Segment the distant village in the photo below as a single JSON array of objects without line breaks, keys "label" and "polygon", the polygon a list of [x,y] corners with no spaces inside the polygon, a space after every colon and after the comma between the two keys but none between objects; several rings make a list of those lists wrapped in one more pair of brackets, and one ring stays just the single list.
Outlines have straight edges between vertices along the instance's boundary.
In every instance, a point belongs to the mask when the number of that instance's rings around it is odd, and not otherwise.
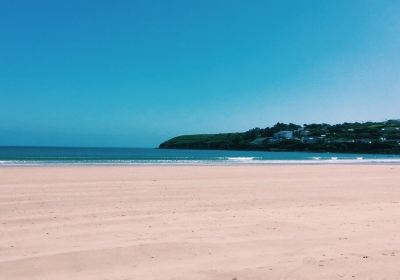
[{"label": "distant village", "polygon": [[[321,124],[323,125],[315,125],[309,129],[307,125],[291,130],[283,130],[273,133],[272,137],[258,137],[249,143],[252,145],[261,145],[267,143],[274,144],[283,142],[288,140],[299,141],[306,144],[329,143],[360,143],[365,144],[382,143],[400,145],[400,120],[390,120],[385,122],[380,127],[368,126],[368,124],[360,125],[363,127],[347,128],[343,128],[338,131],[337,127]],[[370,133],[369,137],[365,137],[365,133],[368,128]]]}]

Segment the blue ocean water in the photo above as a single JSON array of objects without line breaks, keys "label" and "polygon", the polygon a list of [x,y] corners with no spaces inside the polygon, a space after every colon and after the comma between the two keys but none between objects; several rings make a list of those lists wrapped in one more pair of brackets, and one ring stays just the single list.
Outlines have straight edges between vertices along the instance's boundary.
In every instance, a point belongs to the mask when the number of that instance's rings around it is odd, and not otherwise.
[{"label": "blue ocean water", "polygon": [[84,148],[50,147],[8,147],[0,147],[0,166],[51,165],[224,165],[247,164],[279,164],[302,163],[310,164],[325,163],[400,163],[400,155],[355,154],[321,153],[297,152],[282,152],[248,151],[206,150],[190,150],[139,148]]}]

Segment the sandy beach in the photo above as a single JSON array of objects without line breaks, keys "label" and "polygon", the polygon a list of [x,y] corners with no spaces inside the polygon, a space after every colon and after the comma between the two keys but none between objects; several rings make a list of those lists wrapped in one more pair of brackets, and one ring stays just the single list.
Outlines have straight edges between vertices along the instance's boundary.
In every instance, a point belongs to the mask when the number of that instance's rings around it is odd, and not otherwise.
[{"label": "sandy beach", "polygon": [[279,166],[182,166],[102,167],[0,167],[0,279],[10,280],[19,279],[85,279],[183,279],[240,280],[255,279],[400,279],[400,165],[283,165]]}]

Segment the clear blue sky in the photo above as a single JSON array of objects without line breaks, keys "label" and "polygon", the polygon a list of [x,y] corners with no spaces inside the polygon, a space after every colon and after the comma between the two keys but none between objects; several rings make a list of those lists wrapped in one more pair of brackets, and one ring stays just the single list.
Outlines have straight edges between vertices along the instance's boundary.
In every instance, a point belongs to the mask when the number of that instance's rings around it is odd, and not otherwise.
[{"label": "clear blue sky", "polygon": [[182,134],[242,131],[256,126],[263,127],[271,125],[278,121],[300,123],[381,120],[400,117],[400,2],[382,0],[278,1],[204,1],[103,1],[99,0],[37,1],[16,1],[0,1],[0,145],[131,146],[153,147],[169,137]]}]

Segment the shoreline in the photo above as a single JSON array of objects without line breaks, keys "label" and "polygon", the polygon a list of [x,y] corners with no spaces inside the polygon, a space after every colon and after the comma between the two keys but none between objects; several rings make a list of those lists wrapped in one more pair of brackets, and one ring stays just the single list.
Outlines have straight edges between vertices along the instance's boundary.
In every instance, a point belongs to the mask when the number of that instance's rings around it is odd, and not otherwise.
[{"label": "shoreline", "polygon": [[235,167],[258,166],[264,167],[273,166],[347,166],[355,166],[359,165],[362,166],[375,165],[377,166],[384,165],[388,166],[393,165],[400,165],[400,159],[398,160],[336,160],[332,161],[326,160],[315,161],[307,160],[301,161],[291,160],[285,161],[275,160],[267,162],[258,163],[212,163],[214,162],[206,163],[133,163],[15,163],[2,163],[0,160],[0,168],[16,168],[22,167],[35,168],[33,167],[44,168],[48,167],[52,168],[75,167],[225,167]]},{"label": "shoreline", "polygon": [[43,147],[0,147],[0,168],[3,166],[48,166],[52,165],[63,166],[81,166],[85,165],[98,166],[104,165],[109,166],[137,166],[144,165],[161,166],[165,165],[178,166],[184,165],[189,166],[216,166],[225,165],[229,166],[244,165],[271,165],[316,164],[400,164],[400,155],[376,154],[321,153],[299,152],[238,151],[234,150],[182,150],[160,149],[134,148],[85,148]]}]

